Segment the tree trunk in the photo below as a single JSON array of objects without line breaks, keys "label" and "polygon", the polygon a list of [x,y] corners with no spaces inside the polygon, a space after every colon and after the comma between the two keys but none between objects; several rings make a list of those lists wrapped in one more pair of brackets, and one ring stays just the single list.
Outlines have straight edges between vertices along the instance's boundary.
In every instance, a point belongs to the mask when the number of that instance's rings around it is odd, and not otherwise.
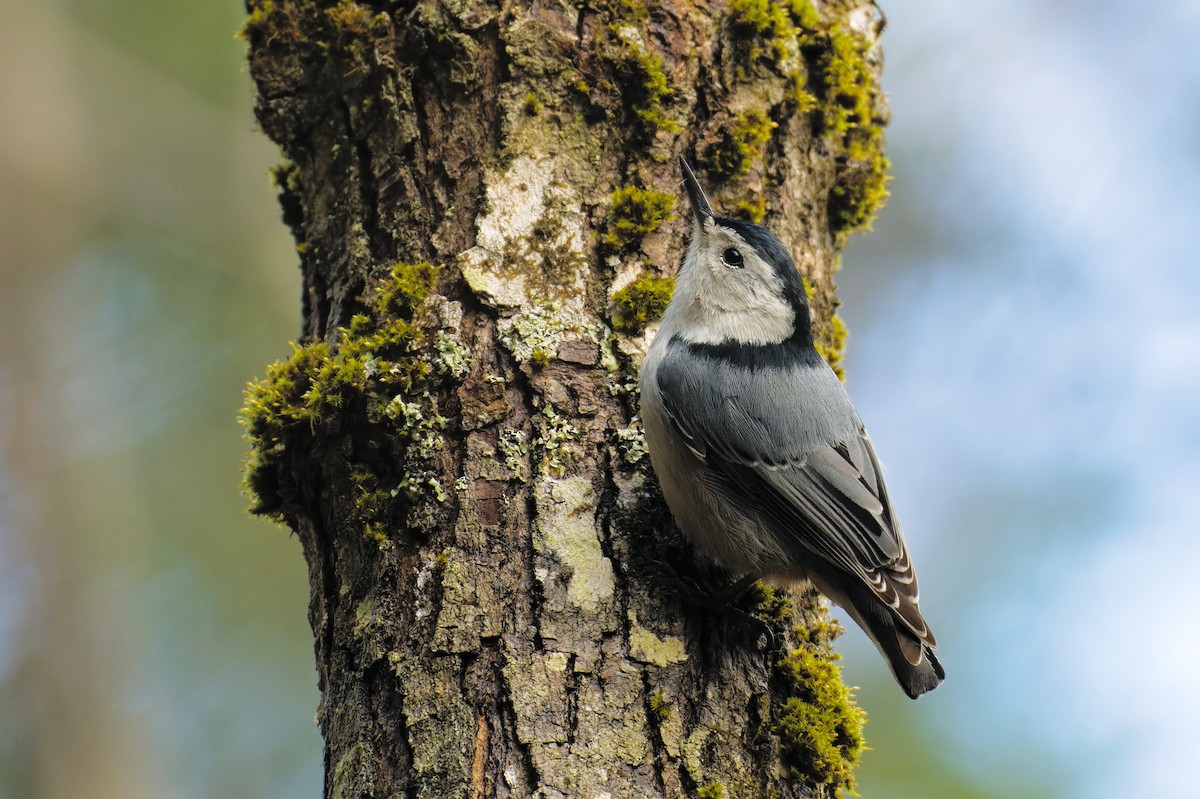
[{"label": "tree trunk", "polygon": [[878,15],[865,0],[731,0],[730,4],[620,0],[491,4],[479,0],[419,0],[415,3],[250,0],[246,28],[260,124],[288,159],[273,172],[302,263],[303,342],[248,390],[245,420],[252,444],[246,479],[257,511],[284,522],[298,534],[309,568],[328,797],[780,797],[838,795],[848,785],[861,748],[861,718],[831,661],[832,622],[818,597],[759,590],[744,611],[709,616],[690,607],[668,574],[694,568],[656,488],[637,423],[636,371],[684,248],[688,222],[673,210],[681,182],[674,155],[685,152],[699,167],[717,209],[767,222],[791,250],[811,287],[816,331],[827,358],[837,363],[842,337],[833,285],[838,250],[851,230],[867,223],[886,195]]}]

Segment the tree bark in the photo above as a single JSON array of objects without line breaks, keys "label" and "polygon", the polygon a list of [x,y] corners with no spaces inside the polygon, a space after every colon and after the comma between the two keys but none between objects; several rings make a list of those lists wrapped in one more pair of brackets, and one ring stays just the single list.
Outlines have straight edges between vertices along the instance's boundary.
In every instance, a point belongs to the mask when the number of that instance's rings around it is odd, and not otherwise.
[{"label": "tree bark", "polygon": [[837,253],[851,230],[867,224],[886,194],[878,14],[865,0],[731,0],[730,4],[613,0],[489,3],[484,0],[420,0],[400,3],[251,0],[245,29],[260,124],[288,159],[275,170],[285,221],[294,233],[303,277],[303,334],[292,355],[248,389],[245,420],[252,445],[246,480],[257,509],[297,532],[309,569],[328,797],[753,797],[834,796],[852,783],[862,720],[830,659],[835,626],[817,596],[759,590],[744,610],[713,616],[693,609],[667,575],[693,568],[648,467],[637,419],[636,373],[683,250],[688,224],[672,210],[680,186],[676,153],[701,165],[715,208],[765,221],[789,247],[811,287],[816,333],[831,363],[840,359],[842,329],[834,314]]}]

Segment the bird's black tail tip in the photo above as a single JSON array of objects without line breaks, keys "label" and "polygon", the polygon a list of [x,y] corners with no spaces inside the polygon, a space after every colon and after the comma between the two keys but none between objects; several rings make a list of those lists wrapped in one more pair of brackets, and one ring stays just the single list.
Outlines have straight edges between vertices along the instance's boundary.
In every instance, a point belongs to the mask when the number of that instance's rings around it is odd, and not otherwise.
[{"label": "bird's black tail tip", "polygon": [[892,661],[893,669],[897,680],[903,689],[910,698],[916,699],[925,693],[937,687],[945,679],[945,673],[939,661],[932,651],[925,646],[920,663],[914,666],[902,657]]}]

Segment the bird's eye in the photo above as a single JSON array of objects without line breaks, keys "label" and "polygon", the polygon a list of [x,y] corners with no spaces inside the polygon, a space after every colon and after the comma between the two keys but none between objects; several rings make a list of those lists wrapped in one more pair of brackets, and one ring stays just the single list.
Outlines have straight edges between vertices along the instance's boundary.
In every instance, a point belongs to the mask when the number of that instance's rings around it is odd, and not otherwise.
[{"label": "bird's eye", "polygon": [[737,248],[730,247],[725,249],[722,255],[722,259],[725,265],[731,268],[741,268],[745,265],[743,256]]}]

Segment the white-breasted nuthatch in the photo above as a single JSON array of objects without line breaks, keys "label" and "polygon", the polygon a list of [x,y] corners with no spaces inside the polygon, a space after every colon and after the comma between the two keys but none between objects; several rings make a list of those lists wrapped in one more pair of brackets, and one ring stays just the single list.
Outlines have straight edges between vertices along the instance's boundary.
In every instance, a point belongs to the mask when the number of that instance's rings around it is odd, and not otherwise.
[{"label": "white-breasted nuthatch", "polygon": [[641,369],[641,412],[649,454],[668,504],[681,530],[700,553],[730,572],[747,576],[738,586],[760,578],[782,585],[808,580],[851,615],[880,649],[901,687],[913,698],[939,685],[945,674],[933,651],[937,642],[918,609],[917,579],[870,440],[841,382],[815,349],[805,287],[792,259],[777,238],[762,225],[716,216],[688,164],[680,159],[694,220],[692,238],[676,280],[675,292]]}]

